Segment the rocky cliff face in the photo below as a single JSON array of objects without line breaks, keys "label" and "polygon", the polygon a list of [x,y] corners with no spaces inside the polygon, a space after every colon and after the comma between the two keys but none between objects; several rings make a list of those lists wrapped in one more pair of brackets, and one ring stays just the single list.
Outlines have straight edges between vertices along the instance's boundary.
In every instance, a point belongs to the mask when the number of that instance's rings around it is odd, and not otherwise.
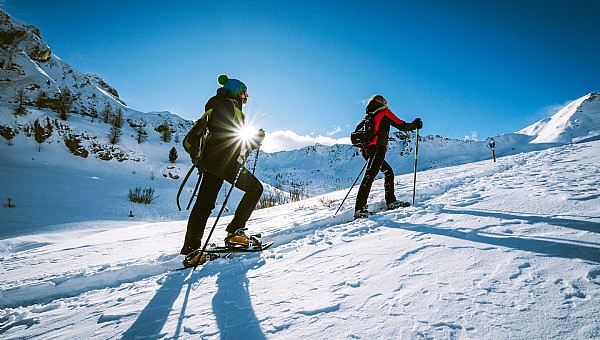
[{"label": "rocky cliff face", "polygon": [[[146,158],[140,144],[144,141],[160,140],[159,147],[167,154],[172,145],[188,131],[192,123],[180,117],[166,112],[144,113],[128,107],[119,97],[118,91],[97,75],[81,73],[54,54],[41,37],[39,29],[23,23],[0,10],[0,135],[11,144],[27,143],[21,137],[32,138],[41,143],[67,148],[73,155],[85,158],[92,156],[101,160],[109,160],[142,162]],[[43,133],[37,133],[36,124],[42,127]],[[111,131],[114,126],[119,131]]]},{"label": "rocky cliff face", "polygon": [[14,54],[22,51],[30,58],[35,61],[44,62],[49,60],[51,56],[51,50],[46,43],[42,40],[41,35],[39,30],[33,26],[24,24],[12,18],[6,13],[0,10],[0,50],[2,50],[3,57],[0,61],[0,67],[7,69],[13,68],[12,60]]},{"label": "rocky cliff face", "polygon": [[[97,75],[80,73],[65,62],[52,53],[50,47],[43,41],[40,31],[36,27],[22,23],[0,9],[0,100],[9,103],[18,101],[24,104],[57,111],[64,110],[66,114],[75,113],[87,116],[96,117],[100,111],[108,106],[113,110],[126,108],[125,103],[120,99],[117,91]],[[60,106],[65,103],[69,103],[68,107]],[[20,98],[15,98],[18,92]]]}]

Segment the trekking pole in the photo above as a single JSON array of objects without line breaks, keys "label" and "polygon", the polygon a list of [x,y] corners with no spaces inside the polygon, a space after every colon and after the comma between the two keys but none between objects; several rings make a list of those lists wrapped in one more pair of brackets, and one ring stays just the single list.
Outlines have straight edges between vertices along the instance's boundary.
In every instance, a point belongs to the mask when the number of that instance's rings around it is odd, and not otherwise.
[{"label": "trekking pole", "polygon": [[196,184],[193,192],[187,205],[186,210],[190,210],[189,209],[195,197],[200,183],[203,175],[202,172],[199,172],[199,177]]},{"label": "trekking pole", "polygon": [[185,185],[185,184],[189,178],[193,171],[196,167],[194,163],[186,175],[178,191],[176,198],[177,206],[180,212],[182,210],[179,203],[179,199]]},{"label": "trekking pole", "polygon": [[256,152],[256,156],[254,162],[252,173],[254,175],[257,165],[258,158],[260,149],[260,143],[259,145]]},{"label": "trekking pole", "polygon": [[[247,152],[243,159],[242,164],[235,177],[233,182],[225,198],[222,206],[218,214],[205,243],[199,255],[200,260],[206,249],[212,235],[218,222],[218,221],[222,214],[224,210],[229,197],[237,183],[238,179],[245,168],[247,156]],[[193,268],[194,270],[197,266],[197,263]]]},{"label": "trekking pole", "polygon": [[350,189],[346,195],[338,208],[335,213],[333,217],[335,217],[343,205],[345,201],[349,195],[354,186],[364,171],[368,163],[368,160],[363,167],[361,171],[355,180]]},{"label": "trekking pole", "polygon": [[416,132],[416,141],[415,158],[414,173],[413,192],[413,198],[412,203],[414,206],[415,202],[416,188],[417,166],[418,156],[419,134],[419,129],[417,129]]}]

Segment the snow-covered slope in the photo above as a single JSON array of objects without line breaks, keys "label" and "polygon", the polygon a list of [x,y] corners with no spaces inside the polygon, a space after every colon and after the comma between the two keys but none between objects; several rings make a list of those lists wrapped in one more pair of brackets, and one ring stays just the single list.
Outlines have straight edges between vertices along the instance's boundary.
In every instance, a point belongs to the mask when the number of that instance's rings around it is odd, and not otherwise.
[{"label": "snow-covered slope", "polygon": [[[295,203],[256,211],[249,222],[250,231],[262,232],[265,240],[276,241],[269,251],[211,262],[197,271],[163,272],[180,266],[178,252],[183,237],[186,221],[139,224],[121,222],[68,232],[32,235],[0,240],[0,335],[4,338],[158,338],[251,339],[372,338],[583,339],[600,338],[600,191],[597,184],[600,179],[600,140],[499,158],[499,163],[488,161],[419,172],[416,207],[380,213],[364,220],[350,221],[356,189],[336,219],[331,216],[347,191],[343,190]],[[369,203],[373,210],[383,205],[383,182],[375,181]],[[411,194],[411,174],[396,178],[398,195],[405,199]],[[230,216],[220,220],[213,240],[221,240]]]},{"label": "snow-covered slope", "polygon": [[538,122],[528,127],[517,132],[534,137],[531,143],[571,143],[596,139],[600,138],[600,93],[594,92],[577,99],[570,103],[551,117]]}]

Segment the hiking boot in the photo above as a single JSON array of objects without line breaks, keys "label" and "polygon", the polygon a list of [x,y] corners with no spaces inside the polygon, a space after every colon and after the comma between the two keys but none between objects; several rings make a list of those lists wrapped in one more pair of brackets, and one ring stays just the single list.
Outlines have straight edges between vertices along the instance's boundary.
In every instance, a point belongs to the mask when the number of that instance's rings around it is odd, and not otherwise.
[{"label": "hiking boot", "polygon": [[214,253],[202,253],[202,256],[200,256],[200,251],[190,253],[183,261],[183,264],[185,268],[196,267],[205,263],[208,261],[211,261],[219,258],[219,255]]},{"label": "hiking boot", "polygon": [[225,239],[225,243],[226,247],[243,247],[247,248],[252,247],[260,247],[260,241],[253,235],[249,236],[245,234],[245,228],[239,228],[236,232],[232,233],[228,232]]},{"label": "hiking boot", "polygon": [[197,247],[193,247],[185,245],[181,248],[180,253],[180,254],[186,256],[195,251],[199,248]]},{"label": "hiking boot", "polygon": [[388,203],[387,204],[387,209],[390,210],[396,209],[402,207],[409,207],[410,205],[410,203],[409,202],[395,201],[394,202]]},{"label": "hiking boot", "polygon": [[370,215],[369,211],[366,209],[362,209],[362,210],[357,211],[354,213],[354,217],[355,221],[357,219],[368,218]]}]

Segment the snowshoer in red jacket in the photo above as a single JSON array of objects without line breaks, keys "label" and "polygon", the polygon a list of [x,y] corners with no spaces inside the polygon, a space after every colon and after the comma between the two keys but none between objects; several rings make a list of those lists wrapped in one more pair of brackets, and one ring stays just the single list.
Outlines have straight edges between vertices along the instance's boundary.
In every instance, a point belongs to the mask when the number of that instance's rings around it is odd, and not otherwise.
[{"label": "snowshoer in red jacket", "polygon": [[396,199],[394,192],[394,173],[391,166],[385,160],[385,155],[387,151],[388,136],[391,126],[403,131],[409,131],[423,128],[423,124],[420,118],[416,118],[412,123],[407,123],[400,119],[388,108],[386,99],[380,95],[374,95],[369,101],[366,108],[366,113],[373,116],[375,136],[366,148],[361,149],[361,153],[367,162],[367,168],[359,189],[356,201],[355,208],[354,218],[364,218],[370,216],[367,207],[367,201],[373,181],[380,170],[384,173],[384,180],[385,198],[388,209],[394,209],[404,205]]}]

